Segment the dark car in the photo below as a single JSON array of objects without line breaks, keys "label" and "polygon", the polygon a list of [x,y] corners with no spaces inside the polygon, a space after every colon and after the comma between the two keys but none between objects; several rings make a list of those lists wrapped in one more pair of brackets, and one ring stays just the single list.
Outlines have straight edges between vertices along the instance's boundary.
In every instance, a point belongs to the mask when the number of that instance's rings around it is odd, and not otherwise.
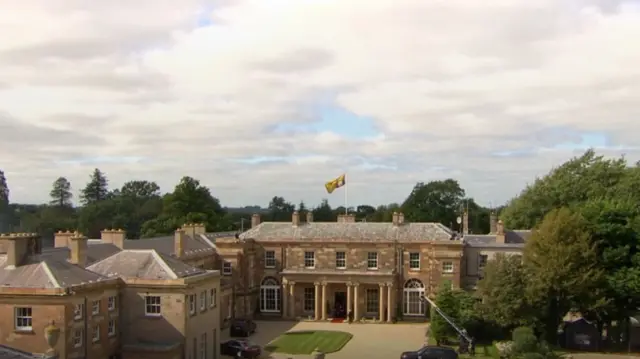
[{"label": "dark car", "polygon": [[458,353],[453,349],[449,347],[429,346],[425,346],[420,349],[416,351],[409,351],[401,353],[401,359],[458,359]]},{"label": "dark car", "polygon": [[255,322],[249,319],[233,319],[230,324],[230,336],[235,337],[247,337],[256,332],[257,326]]},{"label": "dark car", "polygon": [[222,355],[227,355],[235,357],[245,358],[249,359],[258,358],[261,354],[262,350],[261,347],[246,340],[242,339],[234,339],[221,343],[220,351]]}]

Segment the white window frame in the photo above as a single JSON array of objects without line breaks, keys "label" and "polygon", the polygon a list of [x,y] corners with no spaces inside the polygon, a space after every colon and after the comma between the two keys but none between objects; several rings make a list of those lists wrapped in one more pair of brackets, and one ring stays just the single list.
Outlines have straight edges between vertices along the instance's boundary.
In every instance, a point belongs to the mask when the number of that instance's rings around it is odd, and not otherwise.
[{"label": "white window frame", "polygon": [[304,289],[303,300],[303,311],[306,312],[314,312],[315,310],[315,288],[313,287],[305,287]]},{"label": "white window frame", "polygon": [[367,269],[370,270],[377,270],[378,268],[378,252],[368,252],[367,255]]},{"label": "white window frame", "polygon": [[447,273],[449,274],[454,272],[454,265],[452,261],[443,261],[442,264],[442,271],[443,273]]},{"label": "white window frame", "polygon": [[335,261],[336,265],[336,269],[346,269],[346,264],[347,266],[346,259],[346,252],[344,251],[336,251],[336,259]]},{"label": "white window frame", "polygon": [[145,316],[158,317],[162,315],[162,300],[160,296],[152,295],[146,295],[145,298]]},{"label": "white window frame", "polygon": [[481,270],[485,267],[488,261],[488,255],[486,254],[478,254],[478,269]]},{"label": "white window frame", "polygon": [[316,262],[315,259],[315,252],[313,251],[305,251],[304,254],[304,264],[305,268],[310,269],[314,269],[315,267]]},{"label": "white window frame", "polygon": [[33,331],[33,316],[31,307],[16,307],[14,310],[14,326],[17,331]]},{"label": "white window frame", "polygon": [[108,299],[108,311],[113,311],[116,309],[117,305],[117,301],[116,296],[109,296]]},{"label": "white window frame", "polygon": [[75,329],[73,332],[73,337],[72,341],[74,349],[75,348],[79,348],[83,346],[83,330],[81,329]]},{"label": "white window frame", "polygon": [[201,333],[200,348],[200,359],[207,359],[207,335],[208,334],[204,333],[202,335]]},{"label": "white window frame", "polygon": [[424,316],[425,314],[426,307],[424,302],[421,298],[425,296],[425,292],[426,290],[423,282],[418,279],[413,278],[408,280],[405,284],[403,290],[403,315],[408,316]]},{"label": "white window frame", "polygon": [[189,294],[188,298],[189,308],[189,314],[194,315],[196,311],[196,303],[197,299],[195,294]]},{"label": "white window frame", "polygon": [[200,295],[200,310],[201,312],[206,310],[207,308],[207,291],[205,290],[206,291],[202,291]]},{"label": "white window frame", "polygon": [[92,301],[92,315],[96,315],[100,314],[100,300],[96,300]]},{"label": "white window frame", "polygon": [[92,329],[92,342],[95,343],[99,341],[100,341],[100,325],[98,324],[99,325],[94,325]]},{"label": "white window frame", "polygon": [[[280,312],[281,308],[281,289],[280,285],[275,278],[268,277],[261,283],[260,290],[260,312],[267,313],[276,313]],[[267,305],[269,304],[273,304],[273,306]]]},{"label": "white window frame", "polygon": [[269,250],[265,251],[265,259],[264,257],[265,268],[276,268],[276,255],[275,250]]},{"label": "white window frame", "polygon": [[[419,252],[410,252],[409,255],[409,269],[415,271],[419,271],[421,268],[420,261],[421,263],[420,256],[421,257]],[[417,256],[417,258],[414,257]]]},{"label": "white window frame", "polygon": [[211,290],[210,288],[210,301],[209,305],[211,308],[215,308],[217,304],[217,290],[216,288],[212,288]]},{"label": "white window frame", "polygon": [[85,306],[84,303],[78,303],[74,305],[74,320],[79,320],[83,319],[85,310]]},{"label": "white window frame", "polygon": [[376,313],[376,315],[379,311],[379,289],[377,288],[367,288],[365,294],[366,294],[365,305],[365,312],[368,313]]},{"label": "white window frame", "polygon": [[222,270],[222,274],[228,276],[228,275],[232,275],[232,265],[230,262],[224,261],[223,263]]},{"label": "white window frame", "polygon": [[116,320],[114,319],[110,319],[108,323],[108,336],[110,337],[114,337],[116,334]]}]

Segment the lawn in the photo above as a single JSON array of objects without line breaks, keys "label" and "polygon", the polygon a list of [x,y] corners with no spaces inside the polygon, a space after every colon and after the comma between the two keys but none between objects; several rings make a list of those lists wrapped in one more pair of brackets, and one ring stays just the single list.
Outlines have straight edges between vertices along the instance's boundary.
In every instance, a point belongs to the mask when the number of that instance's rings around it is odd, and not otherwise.
[{"label": "lawn", "polygon": [[339,331],[296,331],[292,332],[288,332],[280,336],[265,346],[265,350],[272,352],[290,354],[310,354],[317,349],[322,352],[327,353],[332,353],[340,350],[352,339],[352,334]]}]

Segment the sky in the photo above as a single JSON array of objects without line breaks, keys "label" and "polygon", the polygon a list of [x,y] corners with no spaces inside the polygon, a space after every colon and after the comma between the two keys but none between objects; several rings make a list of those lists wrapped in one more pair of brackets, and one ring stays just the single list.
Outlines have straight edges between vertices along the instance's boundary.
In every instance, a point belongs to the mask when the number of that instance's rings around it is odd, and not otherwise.
[{"label": "sky", "polygon": [[[333,206],[403,202],[416,182],[456,178],[469,195],[484,205],[503,204],[536,178],[591,147],[604,156],[626,156],[631,162],[640,159],[637,135],[640,129],[640,10],[639,1],[597,0],[402,0],[117,0],[94,2],[75,0],[3,0],[0,15],[0,167],[6,174],[13,202],[34,203],[47,201],[52,182],[62,175],[70,180],[76,197],[95,167],[105,172],[113,189],[132,179],[156,181],[164,191],[171,191],[182,176],[192,176],[208,187],[226,206],[266,205],[274,195],[313,206],[326,197]],[[348,187],[327,195],[323,183],[346,172]]]}]

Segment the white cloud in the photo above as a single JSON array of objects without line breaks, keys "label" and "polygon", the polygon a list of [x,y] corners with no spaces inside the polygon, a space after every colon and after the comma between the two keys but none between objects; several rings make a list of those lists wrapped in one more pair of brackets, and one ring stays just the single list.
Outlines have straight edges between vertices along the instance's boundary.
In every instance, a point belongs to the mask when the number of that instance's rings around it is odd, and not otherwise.
[{"label": "white cloud", "polygon": [[[67,176],[78,190],[95,166],[104,170],[115,187],[132,178],[156,180],[169,191],[182,175],[192,175],[208,185],[226,205],[265,204],[273,195],[316,203],[325,195],[322,183],[346,170],[348,174],[350,203],[401,202],[415,182],[454,176],[475,197],[486,203],[499,203],[516,194],[526,183],[582,150],[552,149],[562,142],[580,143],[580,133],[607,133],[612,146],[601,151],[609,156],[626,153],[631,161],[640,158],[637,143],[640,66],[640,14],[637,1],[589,0],[555,1],[494,0],[488,1],[294,0],[184,0],[178,3],[168,0],[110,1],[90,4],[77,0],[59,0],[50,5],[34,0],[4,0],[0,20],[0,164],[7,174],[14,201],[44,201],[55,177]],[[311,123],[320,117],[318,108],[329,103],[374,120],[379,134],[353,137],[334,127],[313,132],[273,131],[280,123]],[[254,156],[278,160],[251,165],[237,160]],[[342,204],[342,196],[331,196],[334,205]],[[527,155],[495,156],[525,151]]]}]

